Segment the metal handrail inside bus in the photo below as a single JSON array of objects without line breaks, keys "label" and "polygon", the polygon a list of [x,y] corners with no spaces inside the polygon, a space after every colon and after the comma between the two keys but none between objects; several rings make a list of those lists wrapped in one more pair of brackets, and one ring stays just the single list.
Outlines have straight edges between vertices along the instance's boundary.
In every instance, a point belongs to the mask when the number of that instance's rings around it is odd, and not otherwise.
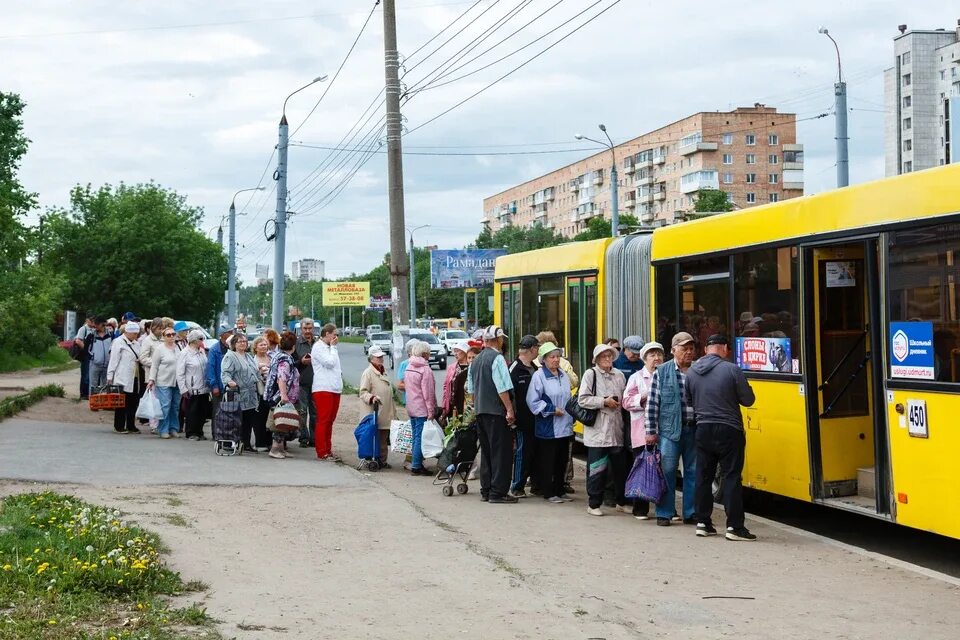
[{"label": "metal handrail inside bus", "polygon": [[848,378],[844,385],[830,403],[820,415],[821,418],[825,418],[829,415],[840,398],[842,398],[847,390],[853,383],[865,367],[867,363],[871,358],[872,353],[867,352],[857,368]]},{"label": "metal handrail inside bus", "polygon": [[868,332],[868,327],[860,333],[856,340],[847,352],[830,373],[823,382],[819,385],[818,390],[822,390],[828,386],[830,382],[865,338]]}]

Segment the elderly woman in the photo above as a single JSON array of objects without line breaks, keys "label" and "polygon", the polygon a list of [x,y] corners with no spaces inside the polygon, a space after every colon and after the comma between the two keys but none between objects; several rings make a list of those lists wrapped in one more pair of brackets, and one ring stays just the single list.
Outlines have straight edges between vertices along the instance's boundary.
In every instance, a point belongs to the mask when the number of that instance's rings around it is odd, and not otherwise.
[{"label": "elderly woman", "polygon": [[617,354],[616,350],[602,343],[593,349],[593,366],[584,373],[578,392],[578,403],[582,408],[595,410],[597,414],[596,421],[592,426],[584,426],[584,444],[587,448],[587,471],[588,515],[603,516],[600,506],[603,502],[604,489],[609,475],[612,474],[617,510],[625,510],[627,502],[623,492],[627,471],[621,451],[623,444],[623,427],[620,402],[623,396],[626,382],[622,373],[612,366]]},{"label": "elderly woman", "polygon": [[269,328],[263,332],[262,338],[263,338],[268,342],[267,353],[274,354],[279,351],[279,346],[281,338],[280,334],[276,330]]},{"label": "elderly woman", "polygon": [[299,403],[301,390],[299,369],[296,365],[294,355],[297,344],[297,335],[286,330],[281,336],[277,351],[272,360],[266,384],[267,404],[273,408],[267,424],[273,440],[268,454],[270,458],[281,459],[292,457],[286,446],[287,434],[299,432],[300,427],[300,417],[295,409],[280,414],[279,409],[291,409]]},{"label": "elderly woman", "polygon": [[253,352],[258,371],[258,405],[253,426],[253,431],[256,449],[262,452],[270,450],[271,438],[267,428],[267,424],[270,408],[264,397],[264,391],[273,359],[279,352],[279,345],[280,341],[279,334],[273,331],[277,338],[278,349],[274,352],[266,335],[257,337],[253,342]]},{"label": "elderly woman", "polygon": [[147,389],[154,391],[164,414],[157,427],[157,433],[161,439],[169,439],[175,437],[179,431],[179,421],[180,393],[177,381],[177,362],[180,353],[175,344],[176,334],[172,326],[162,329],[161,342],[158,346],[154,346],[151,356],[151,365],[148,377]]},{"label": "elderly woman", "polygon": [[[645,428],[645,416],[651,381],[656,369],[664,360],[664,348],[659,342],[648,342],[639,349],[639,358],[644,364],[643,368],[631,375],[627,382],[624,393],[622,407],[630,412],[630,431],[634,457],[643,452],[646,435]],[[647,520],[649,516],[649,503],[638,498],[634,500],[633,515],[639,520]]]},{"label": "elderly woman", "polygon": [[404,377],[404,383],[406,391],[406,407],[410,420],[413,437],[411,475],[431,475],[423,465],[421,442],[423,427],[427,419],[433,418],[437,408],[434,377],[429,363],[430,353],[430,344],[419,341],[411,347],[411,355]]},{"label": "elderly woman", "polygon": [[112,343],[107,373],[107,384],[116,384],[122,387],[125,398],[125,407],[115,410],[114,428],[117,433],[141,433],[136,426],[136,413],[140,395],[144,383],[142,369],[139,364],[140,346],[137,340],[140,331],[138,323],[128,322],[123,327],[124,333]]},{"label": "elderly woman", "polygon": [[203,347],[204,335],[199,329],[188,332],[187,339],[187,346],[182,352],[177,362],[176,377],[179,390],[182,397],[186,398],[185,429],[187,439],[196,441],[207,439],[203,434],[203,426],[209,412],[209,389],[205,377],[207,357]]},{"label": "elderly woman", "polygon": [[570,380],[560,367],[560,350],[554,343],[548,342],[539,347],[538,355],[543,366],[533,374],[525,399],[528,407],[535,417],[535,432],[538,469],[536,483],[546,501],[556,504],[571,500],[564,491],[569,441],[573,435],[573,418],[564,410],[571,396]]},{"label": "elderly woman", "polygon": [[379,346],[374,346],[369,349],[367,356],[369,366],[365,369],[360,378],[359,397],[369,408],[368,413],[377,412],[377,422],[380,445],[380,467],[387,469],[391,468],[387,461],[387,456],[389,445],[389,434],[391,421],[396,419],[396,410],[390,378],[385,372],[384,361],[385,354]]},{"label": "elderly woman", "polygon": [[455,366],[448,368],[443,385],[442,416],[446,418],[456,415],[463,415],[465,406],[466,393],[465,388],[468,368],[467,355],[469,347],[466,341],[459,341],[452,344],[452,352],[456,361]]},{"label": "elderly woman", "polygon": [[226,391],[232,391],[237,392],[242,412],[240,442],[243,449],[255,453],[256,449],[251,446],[251,434],[256,417],[256,412],[259,405],[258,398],[258,385],[259,375],[256,363],[253,356],[248,352],[248,340],[245,334],[236,334],[229,343],[229,351],[224,354],[221,366],[222,381]]}]

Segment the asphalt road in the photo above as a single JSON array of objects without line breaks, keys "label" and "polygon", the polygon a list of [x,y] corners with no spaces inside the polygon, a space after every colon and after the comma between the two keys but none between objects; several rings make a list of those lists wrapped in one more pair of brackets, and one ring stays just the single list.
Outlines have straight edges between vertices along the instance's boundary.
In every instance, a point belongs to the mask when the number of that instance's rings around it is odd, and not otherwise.
[{"label": "asphalt road", "polygon": [[[354,387],[359,386],[360,378],[368,363],[361,344],[341,343],[337,347],[340,355],[343,378]],[[442,397],[442,386],[447,370],[440,370],[434,366],[433,369],[436,386],[438,402]],[[396,384],[395,370],[389,368],[390,362],[388,357],[385,361],[385,365],[391,373],[391,377]],[[448,357],[448,366],[456,362],[452,357]],[[396,362],[399,367],[400,361]]]}]

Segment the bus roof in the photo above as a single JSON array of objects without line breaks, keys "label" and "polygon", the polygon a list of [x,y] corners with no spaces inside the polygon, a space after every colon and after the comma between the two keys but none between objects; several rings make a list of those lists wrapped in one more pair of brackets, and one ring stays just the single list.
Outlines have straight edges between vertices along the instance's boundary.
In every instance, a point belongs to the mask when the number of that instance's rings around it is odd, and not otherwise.
[{"label": "bus roof", "polygon": [[960,212],[960,163],[879,180],[831,191],[737,211],[661,228],[654,232],[652,259],[656,260],[720,252],[741,247],[828,234]]},{"label": "bus roof", "polygon": [[[501,256],[496,259],[496,280],[508,279],[512,277],[535,274],[564,273],[581,270],[588,271],[596,271],[598,266],[603,263],[605,252],[612,239],[606,238],[598,240],[572,242],[552,247]],[[563,256],[562,261],[558,262],[558,254]]]}]

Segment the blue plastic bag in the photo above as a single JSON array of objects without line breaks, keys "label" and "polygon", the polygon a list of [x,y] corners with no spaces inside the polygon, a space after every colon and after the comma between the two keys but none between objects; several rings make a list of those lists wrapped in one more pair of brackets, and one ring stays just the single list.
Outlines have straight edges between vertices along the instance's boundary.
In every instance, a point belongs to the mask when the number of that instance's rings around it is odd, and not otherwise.
[{"label": "blue plastic bag", "polygon": [[379,460],[381,456],[376,412],[366,415],[359,423],[354,432],[358,447],[358,457],[362,460]]},{"label": "blue plastic bag", "polygon": [[625,483],[625,497],[630,498],[637,498],[654,503],[659,502],[666,490],[666,484],[660,464],[661,455],[658,448],[652,448],[645,447],[637,456]]}]

